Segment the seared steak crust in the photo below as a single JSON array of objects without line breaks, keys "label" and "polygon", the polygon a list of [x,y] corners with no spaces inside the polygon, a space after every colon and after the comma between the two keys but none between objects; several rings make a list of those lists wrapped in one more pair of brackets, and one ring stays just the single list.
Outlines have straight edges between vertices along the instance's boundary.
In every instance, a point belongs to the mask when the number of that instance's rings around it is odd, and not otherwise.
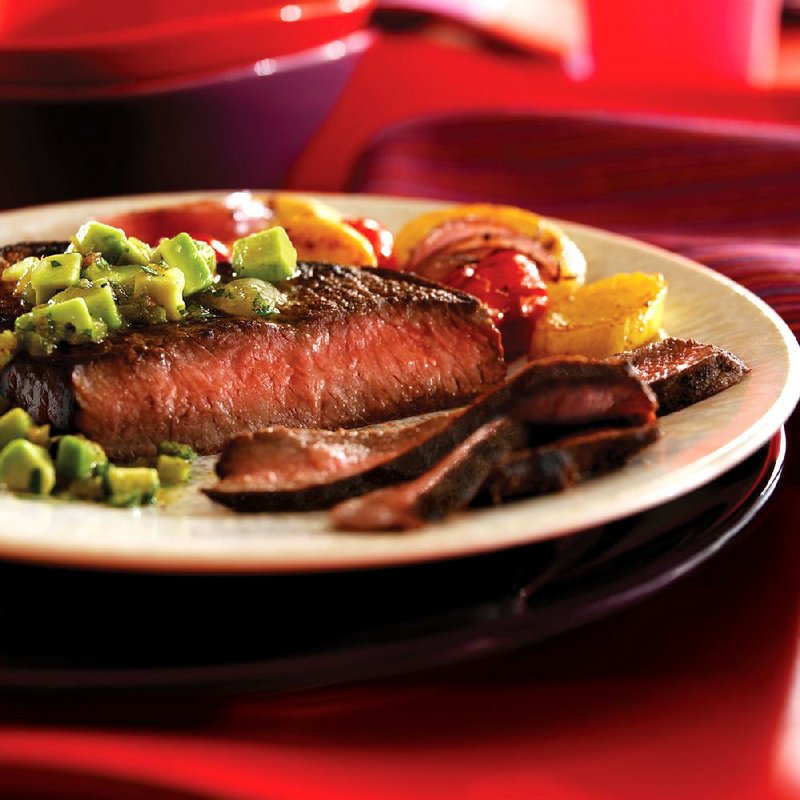
[{"label": "seared steak crust", "polygon": [[323,428],[352,427],[461,405],[503,378],[505,370],[499,336],[485,308],[474,298],[401,273],[308,263],[300,265],[299,275],[279,286],[289,299],[279,315],[265,319],[224,318],[137,328],[110,337],[100,344],[60,348],[51,358],[39,359],[21,354],[0,375],[0,392],[29,411],[39,423],[50,422],[58,431],[75,428],[103,445],[112,458],[127,459],[154,453],[159,440],[169,439],[189,443],[204,454],[218,451],[232,436],[274,425]]},{"label": "seared steak crust", "polygon": [[750,370],[741,359],[720,347],[695,341],[672,338],[666,338],[608,358],[610,362],[625,362],[630,364],[642,380],[650,385],[658,398],[660,415],[665,415],[686,407],[720,392],[741,381]]}]

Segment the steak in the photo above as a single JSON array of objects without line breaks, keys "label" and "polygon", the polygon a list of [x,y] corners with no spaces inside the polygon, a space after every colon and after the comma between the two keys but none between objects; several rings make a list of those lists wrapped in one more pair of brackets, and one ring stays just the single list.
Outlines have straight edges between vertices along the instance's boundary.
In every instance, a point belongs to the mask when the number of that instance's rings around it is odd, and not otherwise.
[{"label": "steak", "polygon": [[273,427],[256,433],[239,436],[227,444],[216,467],[217,473],[223,480],[206,492],[212,499],[240,510],[310,510],[326,508],[342,500],[409,477],[420,471],[420,461],[445,452],[450,442],[438,447],[434,435],[450,424],[453,415],[444,413],[422,420],[398,421],[365,428],[332,431]]},{"label": "steak", "polygon": [[657,402],[627,364],[607,364],[578,357],[566,357],[532,362],[503,383],[487,391],[464,410],[440,415],[422,423],[343,432],[297,431],[275,428],[259,433],[237,437],[228,443],[216,468],[221,480],[206,492],[213,500],[238,510],[286,510],[324,508],[337,501],[401,481],[413,480],[429,470],[482,426],[504,415],[514,419],[533,431],[535,442],[564,430],[591,424],[625,424],[635,426],[654,422]]},{"label": "steak", "polygon": [[584,479],[620,466],[643,448],[657,440],[660,435],[655,423],[635,428],[602,429],[566,437],[550,445],[532,448],[516,449],[525,443],[527,437],[523,425],[500,418],[481,427],[432,468],[415,480],[376,490],[344,502],[331,509],[331,522],[336,529],[356,531],[401,531],[417,528],[428,522],[439,520],[466,507],[481,490],[488,492],[493,502],[499,503],[508,498],[522,495],[531,496],[563,490]]},{"label": "steak", "polygon": [[[513,398],[508,411],[515,418],[528,424],[545,427],[562,426],[571,428],[582,425],[607,424],[641,425],[654,421],[658,402],[653,393],[626,362],[614,365],[574,356],[544,359],[534,362],[515,379],[509,382]],[[624,367],[614,372],[609,371],[608,366]]]},{"label": "steak", "polygon": [[544,494],[563,490],[584,479],[620,466],[643,448],[657,440],[661,434],[654,424],[631,428],[611,428],[570,435],[544,446],[518,450],[508,455],[490,473],[483,488],[497,505],[507,498]]},{"label": "steak", "polygon": [[[33,256],[42,257],[64,252],[68,246],[69,242],[44,241],[46,242],[22,242],[5,246],[0,249],[0,274],[7,267],[25,258]],[[15,283],[0,281],[0,331],[14,327],[14,321],[24,310],[18,297],[14,296]]]},{"label": "steak", "polygon": [[462,405],[504,377],[505,368],[499,334],[485,308],[476,299],[404,273],[304,262],[297,277],[278,285],[289,299],[279,315],[268,318],[220,318],[133,328],[97,344],[61,347],[47,359],[19,354],[0,375],[0,394],[29,411],[38,423],[49,423],[58,431],[76,429],[103,445],[110,457],[122,460],[154,454],[160,440],[175,440],[192,445],[201,453],[217,452],[233,436],[275,425],[321,428],[353,427]]},{"label": "steak", "polygon": [[427,522],[439,520],[467,506],[475,496],[492,470],[525,436],[522,426],[505,418],[499,418],[477,429],[435,466],[415,480],[380,489],[348,500],[332,509],[331,520],[335,528],[353,531],[403,531],[419,527]]},{"label": "steak", "polygon": [[686,407],[720,392],[741,381],[750,370],[742,360],[728,351],[713,345],[701,343],[691,339],[666,338],[611,357],[607,361],[616,363],[625,362],[631,365],[641,379],[651,386],[658,398],[660,415],[665,415]]}]

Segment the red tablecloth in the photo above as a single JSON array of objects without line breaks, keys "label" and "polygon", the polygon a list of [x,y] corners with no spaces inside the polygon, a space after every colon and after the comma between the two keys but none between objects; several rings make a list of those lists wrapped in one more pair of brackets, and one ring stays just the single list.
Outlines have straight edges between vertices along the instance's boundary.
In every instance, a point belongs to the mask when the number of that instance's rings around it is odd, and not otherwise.
[{"label": "red tablecloth", "polygon": [[[800,424],[790,422],[787,466],[778,491],[744,537],[687,578],[648,601],[617,616],[542,645],[434,673],[280,697],[245,697],[224,704],[203,700],[186,704],[153,698],[107,710],[55,703],[5,705],[0,732],[0,796],[57,796],[56,789],[96,797],[194,796],[228,798],[551,798],[566,799],[800,798],[800,542],[796,523],[800,499]],[[577,107],[593,90],[553,83],[550,67],[537,72],[500,59],[488,75],[482,62],[454,51],[432,57],[429,43],[392,43],[368,57],[340,109],[295,171],[296,186],[339,189],[348,181],[355,156],[378,127],[413,113],[479,105],[505,108],[513,97],[521,108]],[[724,228],[752,212],[740,194],[757,175],[748,175],[717,222],[687,238],[674,221],[642,231],[748,282],[797,324],[798,262],[795,236],[800,229],[795,152],[798,135],[790,131],[779,151],[787,165],[781,198],[742,239]],[[724,92],[713,98],[713,115],[798,122],[800,108],[779,92],[738,96]],[[631,108],[698,114],[708,110],[709,97],[633,98],[621,92],[603,104],[606,109]],[[361,163],[360,188],[391,188],[392,176],[381,166],[409,142],[404,132]],[[607,207],[600,203],[579,208],[587,221]],[[332,161],[319,146],[326,141],[342,148]],[[475,83],[481,68],[481,86],[498,89],[477,99]],[[483,196],[493,184],[476,182],[473,196]],[[451,191],[457,168],[437,185]],[[522,185],[504,182],[494,199]],[[780,170],[768,179],[780,184]]]}]

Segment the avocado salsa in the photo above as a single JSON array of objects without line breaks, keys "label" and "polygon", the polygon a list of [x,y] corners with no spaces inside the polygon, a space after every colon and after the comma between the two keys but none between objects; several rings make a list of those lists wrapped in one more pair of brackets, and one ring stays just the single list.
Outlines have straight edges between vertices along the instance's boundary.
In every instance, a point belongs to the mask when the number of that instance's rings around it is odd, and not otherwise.
[{"label": "avocado salsa", "polygon": [[118,507],[140,506],[156,502],[161,489],[188,483],[196,453],[188,446],[172,442],[161,442],[156,458],[128,466],[118,466],[111,463],[100,445],[80,435],[51,436],[49,426],[37,426],[27,412],[20,408],[12,408],[0,417],[0,483],[13,492],[37,496],[57,495],[66,499],[78,499],[105,503]]},{"label": "avocado salsa", "polygon": [[283,296],[272,282],[290,278],[296,270],[297,255],[283,227],[273,227],[234,241],[232,253],[233,280],[220,281],[214,248],[184,232],[162,240],[154,247],[126,234],[123,230],[94,220],[80,227],[64,254],[27,258],[5,269],[1,280],[15,283],[14,293],[28,311],[17,318],[13,331],[0,332],[0,368],[20,349],[36,356],[48,356],[59,346],[100,342],[111,333],[131,326],[160,324],[213,315],[266,316],[278,313]]},{"label": "avocado salsa", "polygon": [[[3,270],[0,280],[14,283],[14,293],[27,311],[16,319],[14,330],[0,331],[0,369],[23,350],[35,357],[51,355],[58,347],[100,342],[113,333],[133,326],[172,323],[218,315],[264,317],[279,313],[285,296],[272,284],[292,277],[297,268],[297,254],[283,227],[269,228],[235,241],[232,250],[232,279],[223,282],[217,271],[216,254],[211,246],[183,232],[152,246],[112,226],[92,220],[78,230],[64,254],[25,258]],[[3,408],[7,401],[0,397],[0,459],[0,483],[11,491],[39,496],[52,495],[107,503],[114,506],[135,506],[156,502],[160,489],[188,482],[195,454],[189,446],[163,441],[155,459],[125,466],[111,464],[101,446],[79,435],[51,436],[49,426],[38,426],[23,408]]]}]

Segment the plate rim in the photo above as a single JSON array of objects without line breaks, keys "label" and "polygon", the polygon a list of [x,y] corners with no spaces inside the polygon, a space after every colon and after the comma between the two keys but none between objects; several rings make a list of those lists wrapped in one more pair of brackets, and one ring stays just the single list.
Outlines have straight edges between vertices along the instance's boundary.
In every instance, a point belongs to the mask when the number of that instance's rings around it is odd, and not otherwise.
[{"label": "plate rim", "polygon": [[[303,572],[323,572],[404,565],[459,557],[513,547],[533,540],[522,534],[502,537],[502,542],[448,541],[444,549],[423,548],[419,551],[376,554],[368,551],[336,558],[324,553],[316,558],[246,552],[208,551],[166,547],[160,541],[158,548],[145,553],[106,546],[68,543],[61,540],[27,539],[23,536],[10,536],[0,525],[0,558],[79,567],[137,571],[261,574]],[[670,483],[623,510],[608,505],[587,524],[551,530],[545,538],[556,538],[633,514],[664,503],[721,474],[750,456],[784,424],[800,398],[800,346],[788,325],[769,305],[744,287],[720,273],[681,255],[632,237],[547,215],[572,232],[585,233],[599,240],[610,240],[623,247],[665,258],[692,272],[698,272],[740,296],[759,311],[778,333],[786,349],[787,365],[783,386],[765,414],[738,435],[711,453],[670,473]],[[0,212],[0,224],[33,214],[44,215],[100,206],[115,209],[170,205],[202,198],[221,198],[237,190],[211,190],[104,197],[25,207]],[[309,191],[284,193],[309,195],[330,201],[396,203],[409,208],[454,205],[452,201],[354,193],[348,194]],[[0,498],[0,520],[10,504],[36,502],[4,496]],[[250,189],[254,195],[263,195],[285,190]],[[404,535],[389,534],[393,538],[402,540]]]}]

